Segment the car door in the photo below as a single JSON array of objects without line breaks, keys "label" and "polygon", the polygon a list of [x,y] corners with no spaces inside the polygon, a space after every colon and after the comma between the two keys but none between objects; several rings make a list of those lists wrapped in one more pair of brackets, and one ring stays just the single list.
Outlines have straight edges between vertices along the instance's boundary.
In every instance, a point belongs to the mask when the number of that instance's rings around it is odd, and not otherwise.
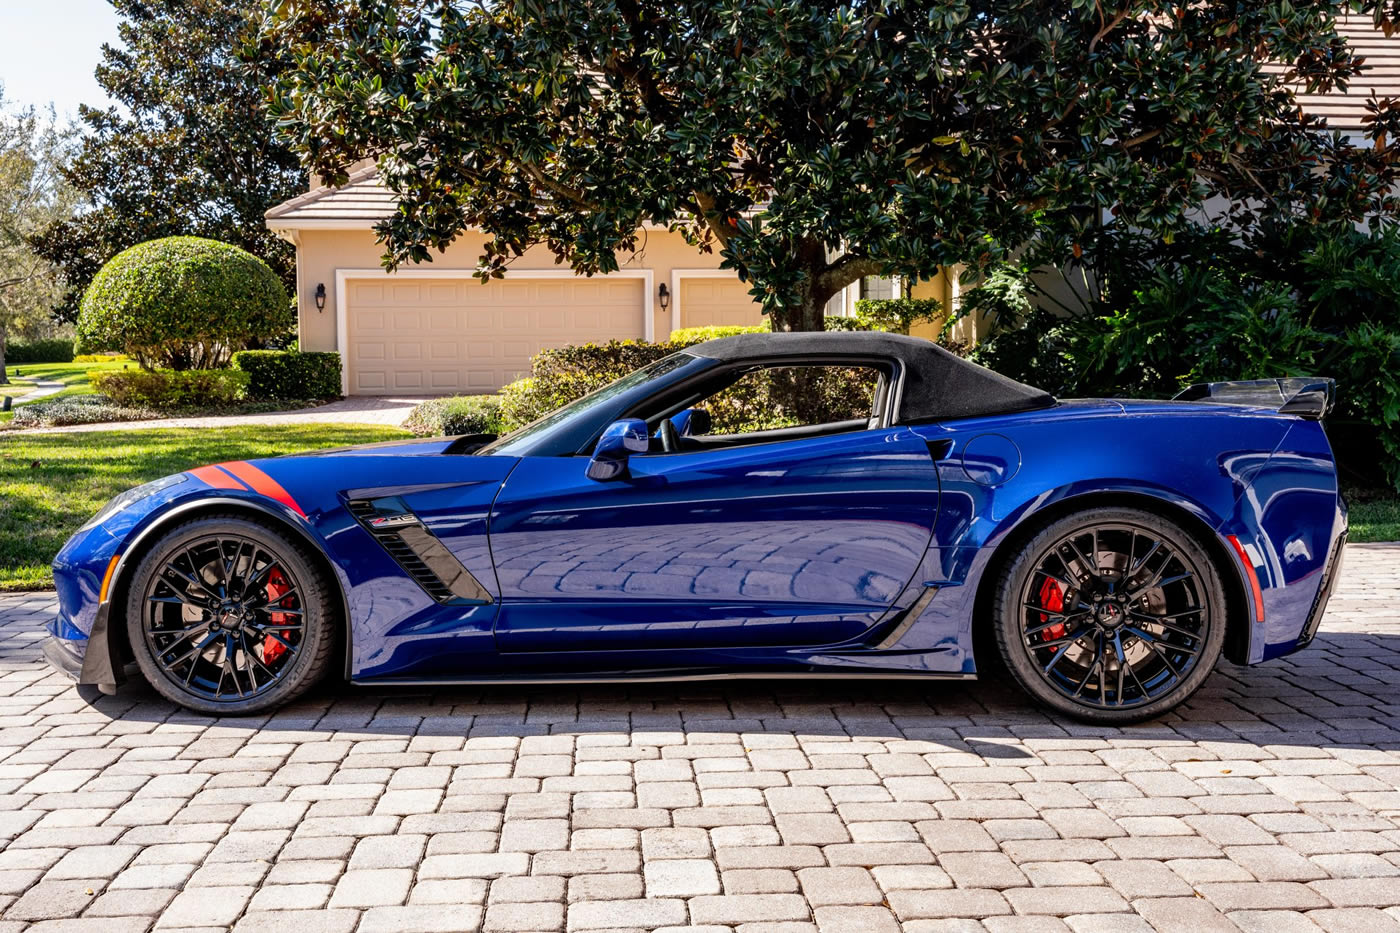
[{"label": "car door", "polygon": [[718,449],[633,455],[625,478],[603,482],[586,478],[587,457],[524,457],[508,478],[494,504],[489,536],[502,597],[494,635],[501,652],[554,652],[826,645],[856,639],[880,619],[913,575],[930,542],[938,504],[938,476],[924,440],[907,428],[895,427]]}]

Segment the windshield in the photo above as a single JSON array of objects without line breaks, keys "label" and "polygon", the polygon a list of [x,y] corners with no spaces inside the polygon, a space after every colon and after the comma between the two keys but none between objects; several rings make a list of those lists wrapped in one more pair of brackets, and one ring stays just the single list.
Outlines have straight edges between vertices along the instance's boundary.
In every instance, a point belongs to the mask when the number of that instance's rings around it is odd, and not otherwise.
[{"label": "windshield", "polygon": [[[477,455],[528,455],[534,440],[540,435],[589,419],[595,408],[637,387],[661,378],[697,359],[692,354],[682,351],[658,360],[560,408],[478,450]],[[606,425],[600,424],[596,426],[599,430]]]}]

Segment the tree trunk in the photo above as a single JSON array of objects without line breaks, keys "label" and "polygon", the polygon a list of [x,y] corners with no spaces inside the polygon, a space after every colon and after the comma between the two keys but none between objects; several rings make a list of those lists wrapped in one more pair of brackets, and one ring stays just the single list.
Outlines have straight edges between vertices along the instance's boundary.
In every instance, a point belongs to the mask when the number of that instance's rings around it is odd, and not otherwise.
[{"label": "tree trunk", "polygon": [[0,323],[0,385],[8,385],[10,381],[7,374],[5,354],[6,354],[7,338],[7,327],[2,323]]},{"label": "tree trunk", "polygon": [[800,305],[772,313],[772,327],[773,331],[798,332],[819,332],[825,329],[825,300],[816,303],[808,293]]},{"label": "tree trunk", "polygon": [[803,241],[795,248],[794,263],[806,270],[798,297],[798,303],[773,314],[772,329],[776,331],[809,332],[822,332],[825,328],[825,306],[835,292],[829,290],[824,291],[817,285],[828,266],[825,247],[818,241]]}]

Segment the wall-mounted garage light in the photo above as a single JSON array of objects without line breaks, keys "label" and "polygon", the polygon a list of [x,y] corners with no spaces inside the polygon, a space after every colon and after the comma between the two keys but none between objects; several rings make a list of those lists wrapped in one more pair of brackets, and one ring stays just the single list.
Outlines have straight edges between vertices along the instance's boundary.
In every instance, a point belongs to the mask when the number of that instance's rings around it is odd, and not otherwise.
[{"label": "wall-mounted garage light", "polygon": [[315,290],[314,299],[318,311],[324,311],[326,300],[326,289],[324,283],[318,283]]},{"label": "wall-mounted garage light", "polygon": [[668,311],[671,301],[671,295],[666,283],[661,283],[659,287],[658,295],[660,307],[663,312]]}]

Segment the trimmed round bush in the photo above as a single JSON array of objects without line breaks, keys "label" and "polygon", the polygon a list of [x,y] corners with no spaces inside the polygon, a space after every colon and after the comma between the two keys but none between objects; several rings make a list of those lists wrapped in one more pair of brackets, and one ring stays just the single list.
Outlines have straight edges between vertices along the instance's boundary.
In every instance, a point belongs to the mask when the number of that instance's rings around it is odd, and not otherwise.
[{"label": "trimmed round bush", "polygon": [[282,283],[264,261],[238,247],[208,239],[182,236],[154,240],[136,245],[114,257],[97,273],[79,305],[78,335],[85,351],[122,351],[148,369],[158,366],[176,370],[220,368],[227,365],[230,355],[255,340],[266,340],[286,334],[294,325],[294,314]]}]

